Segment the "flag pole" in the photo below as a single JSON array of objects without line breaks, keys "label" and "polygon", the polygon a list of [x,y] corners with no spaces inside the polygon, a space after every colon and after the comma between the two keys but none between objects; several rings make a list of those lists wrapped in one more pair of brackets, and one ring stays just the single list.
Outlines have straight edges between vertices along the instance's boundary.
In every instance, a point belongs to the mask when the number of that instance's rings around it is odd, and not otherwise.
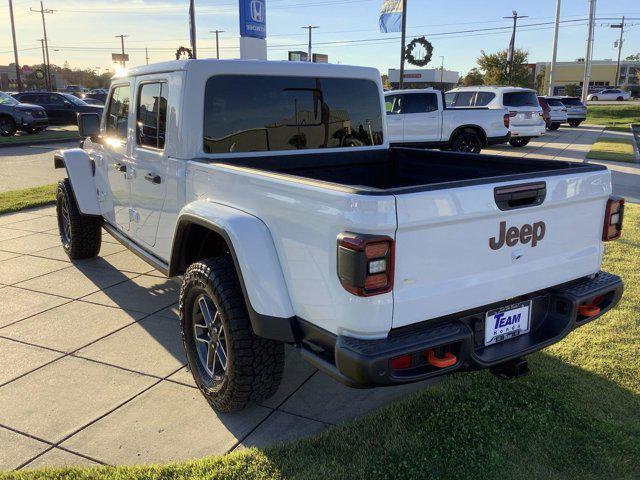
[{"label": "flag pole", "polygon": [[403,88],[404,71],[405,61],[406,37],[406,18],[407,4],[407,0],[403,0],[402,13],[402,22],[401,45],[401,53],[400,70],[399,85],[399,89]]}]

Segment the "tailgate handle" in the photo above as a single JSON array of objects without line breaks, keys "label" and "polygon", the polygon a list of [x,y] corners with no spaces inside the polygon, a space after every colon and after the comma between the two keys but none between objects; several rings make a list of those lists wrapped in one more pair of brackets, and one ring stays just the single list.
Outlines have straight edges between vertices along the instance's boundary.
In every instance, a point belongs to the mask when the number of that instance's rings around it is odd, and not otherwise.
[{"label": "tailgate handle", "polygon": [[542,204],[546,196],[546,182],[537,182],[535,183],[513,185],[502,187],[496,187],[494,190],[494,196],[496,204],[501,211],[509,210],[534,206]]}]

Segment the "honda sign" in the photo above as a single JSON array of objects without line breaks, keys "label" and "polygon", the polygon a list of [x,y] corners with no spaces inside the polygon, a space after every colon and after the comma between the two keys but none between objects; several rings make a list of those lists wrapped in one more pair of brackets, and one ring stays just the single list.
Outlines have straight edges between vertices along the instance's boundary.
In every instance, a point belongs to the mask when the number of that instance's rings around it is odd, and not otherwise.
[{"label": "honda sign", "polygon": [[266,0],[240,0],[240,34],[244,37],[252,37],[262,39],[266,39]]}]

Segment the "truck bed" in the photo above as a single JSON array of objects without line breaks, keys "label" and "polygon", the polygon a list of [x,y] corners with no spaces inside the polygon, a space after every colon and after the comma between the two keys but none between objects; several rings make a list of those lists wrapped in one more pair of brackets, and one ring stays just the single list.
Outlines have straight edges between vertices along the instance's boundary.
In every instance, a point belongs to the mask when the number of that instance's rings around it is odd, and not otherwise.
[{"label": "truck bed", "polygon": [[441,189],[487,183],[520,180],[537,177],[604,170],[604,166],[580,163],[530,158],[519,158],[490,155],[459,153],[398,147],[393,147],[386,150],[375,150],[303,155],[265,156],[227,160],[216,162],[235,166],[263,170],[276,174],[299,177],[341,187],[354,193],[375,194],[400,193]]}]

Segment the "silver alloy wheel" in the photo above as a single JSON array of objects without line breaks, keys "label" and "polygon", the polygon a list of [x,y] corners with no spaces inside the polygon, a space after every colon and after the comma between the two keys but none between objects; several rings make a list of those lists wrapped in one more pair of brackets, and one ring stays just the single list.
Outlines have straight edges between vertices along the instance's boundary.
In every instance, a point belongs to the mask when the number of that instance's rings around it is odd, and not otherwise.
[{"label": "silver alloy wheel", "polygon": [[202,294],[197,297],[194,307],[192,316],[195,345],[200,365],[215,382],[221,382],[224,378],[227,368],[227,354],[228,348],[224,329],[220,315],[211,299],[206,294]]}]

